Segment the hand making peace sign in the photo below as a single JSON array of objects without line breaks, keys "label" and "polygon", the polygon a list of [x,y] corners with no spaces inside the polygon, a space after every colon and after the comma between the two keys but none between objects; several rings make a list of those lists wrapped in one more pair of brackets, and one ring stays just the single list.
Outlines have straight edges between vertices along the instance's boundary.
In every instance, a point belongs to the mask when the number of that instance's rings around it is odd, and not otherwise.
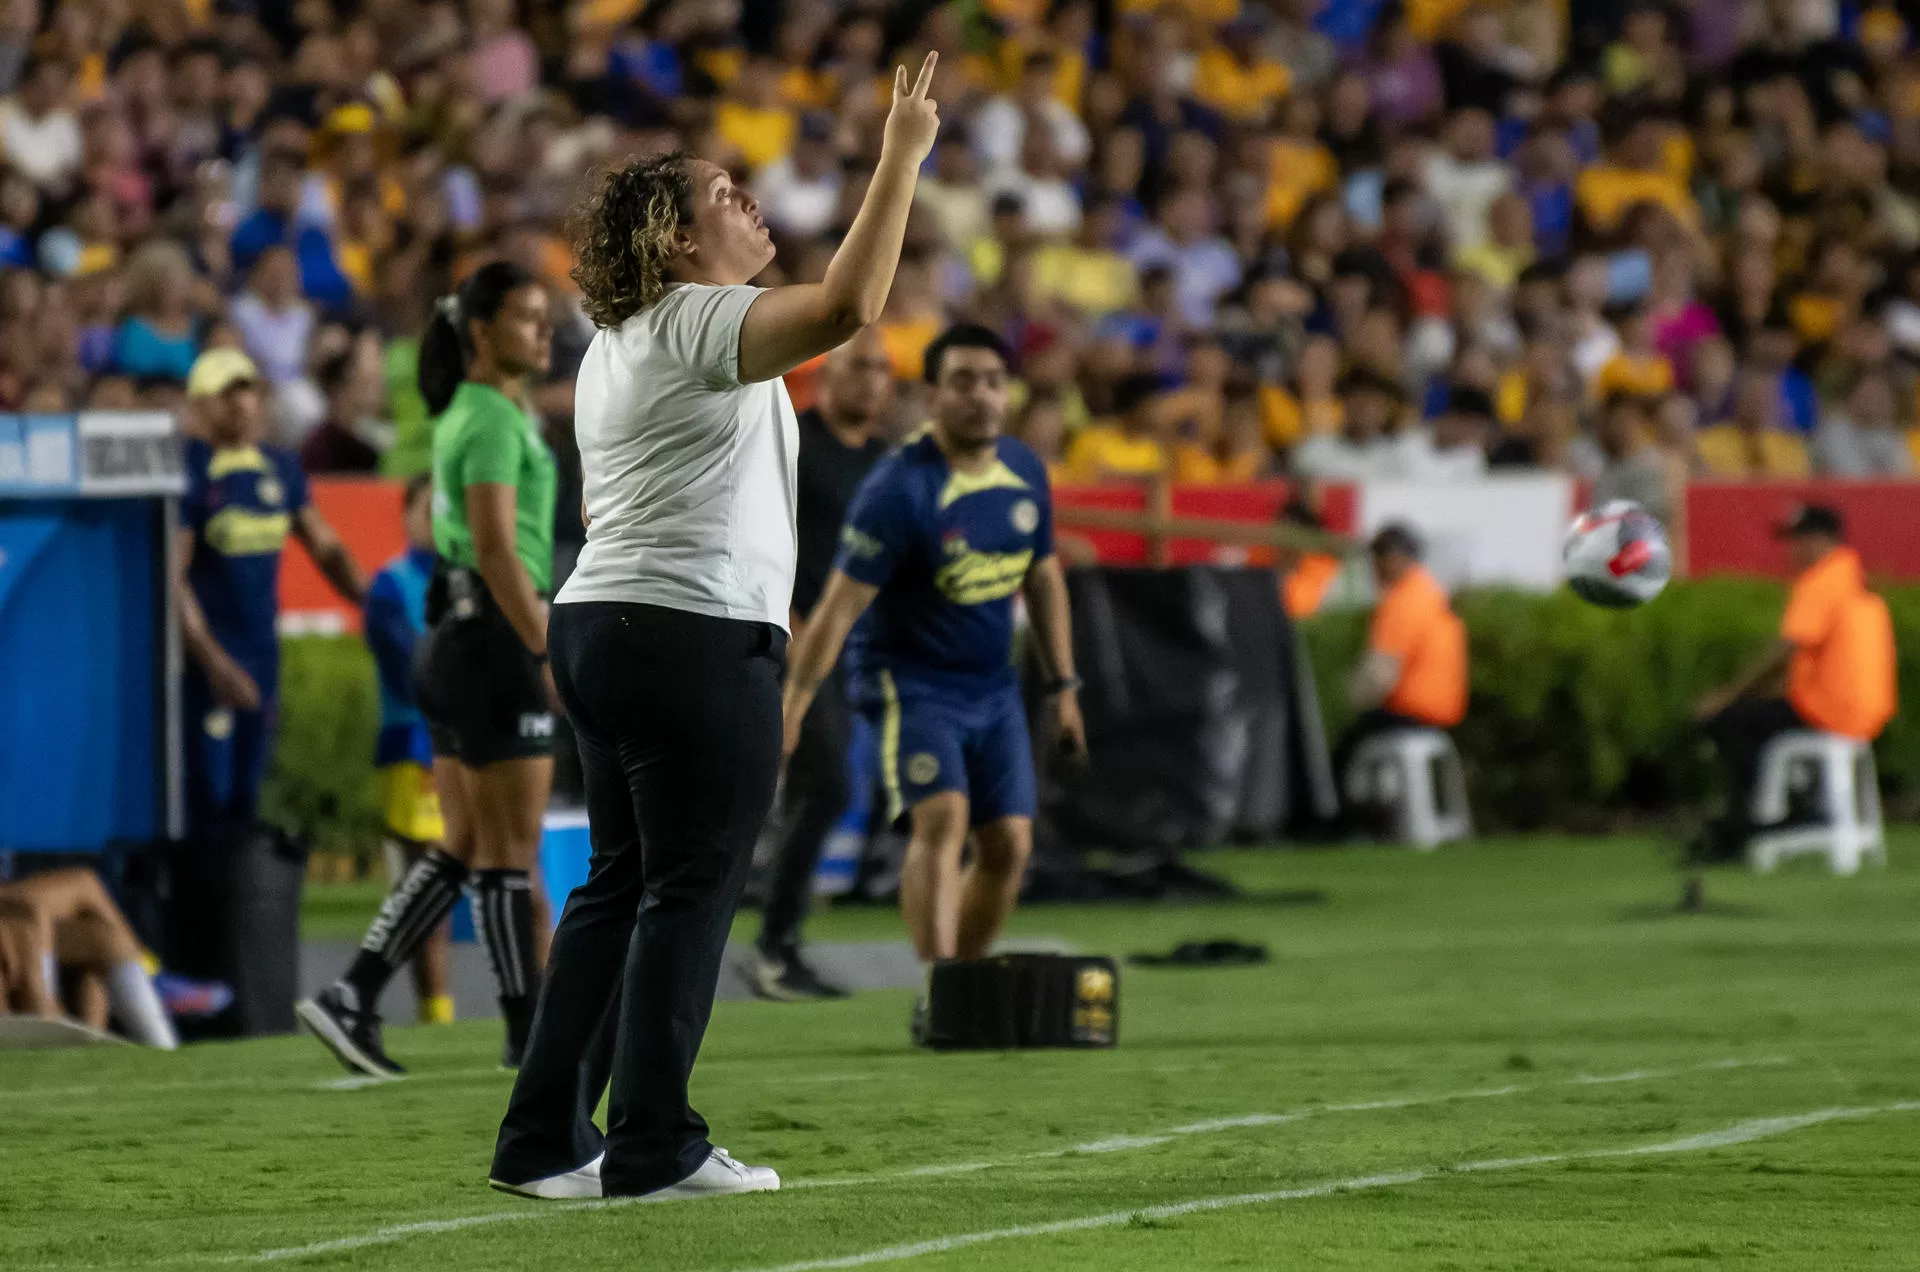
[{"label": "hand making peace sign", "polygon": [[896,66],[891,107],[885,126],[884,145],[912,156],[917,164],[931,152],[938,130],[937,103],[927,96],[938,59],[938,52],[930,52],[923,63],[917,79],[909,90],[905,66]]}]

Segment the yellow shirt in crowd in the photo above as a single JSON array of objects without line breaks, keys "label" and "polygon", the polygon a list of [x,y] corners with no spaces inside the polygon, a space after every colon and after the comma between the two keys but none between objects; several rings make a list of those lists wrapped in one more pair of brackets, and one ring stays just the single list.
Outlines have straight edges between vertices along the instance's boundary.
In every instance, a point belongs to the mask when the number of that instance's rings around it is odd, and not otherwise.
[{"label": "yellow shirt in crowd", "polygon": [[715,128],[719,135],[736,149],[749,167],[757,169],[786,155],[791,147],[796,129],[796,121],[792,112],[783,108],[761,109],[730,100],[721,101],[715,115]]},{"label": "yellow shirt in crowd", "polygon": [[1037,250],[1032,261],[1032,289],[1036,301],[1059,301],[1089,316],[1099,316],[1124,309],[1133,303],[1138,293],[1137,273],[1132,263],[1115,252],[1069,244],[1050,244]]},{"label": "yellow shirt in crowd", "polygon": [[1278,385],[1260,384],[1258,391],[1263,433],[1269,445],[1278,448],[1288,448],[1307,438],[1338,431],[1344,423],[1344,404],[1337,396],[1315,400],[1303,404],[1288,390]]},{"label": "yellow shirt in crowd", "polygon": [[1239,122],[1256,121],[1266,116],[1291,89],[1291,72],[1284,64],[1264,57],[1256,59],[1252,66],[1245,66],[1226,48],[1215,44],[1202,52],[1198,59],[1194,79],[1194,92],[1201,101],[1229,118]]},{"label": "yellow shirt in crowd", "polygon": [[1771,477],[1798,478],[1811,476],[1811,464],[1805,445],[1796,435],[1771,428],[1756,435],[1747,433],[1732,424],[1721,424],[1702,431],[1695,442],[1699,457],[1711,475],[1730,478],[1756,478]]},{"label": "yellow shirt in crowd", "polygon": [[1625,212],[1635,204],[1649,201],[1666,208],[1688,228],[1698,227],[1700,210],[1685,185],[1668,172],[1639,170],[1602,165],[1584,170],[1576,181],[1575,197],[1582,214],[1593,228],[1604,233],[1614,231]]},{"label": "yellow shirt in crowd", "polygon": [[1280,230],[1287,229],[1310,196],[1335,189],[1339,178],[1338,166],[1328,149],[1318,142],[1301,142],[1282,137],[1273,143],[1269,168],[1269,181],[1264,210],[1268,227]]},{"label": "yellow shirt in crowd", "polygon": [[1675,384],[1673,368],[1665,355],[1656,354],[1636,356],[1619,352],[1602,366],[1594,382],[1594,397],[1603,402],[1618,392],[1644,396],[1657,396],[1670,392]]},{"label": "yellow shirt in crowd", "polygon": [[1117,423],[1099,423],[1083,429],[1068,448],[1066,467],[1076,480],[1089,481],[1110,475],[1131,476],[1155,476],[1167,470],[1168,460],[1164,447],[1155,438],[1129,436]]}]

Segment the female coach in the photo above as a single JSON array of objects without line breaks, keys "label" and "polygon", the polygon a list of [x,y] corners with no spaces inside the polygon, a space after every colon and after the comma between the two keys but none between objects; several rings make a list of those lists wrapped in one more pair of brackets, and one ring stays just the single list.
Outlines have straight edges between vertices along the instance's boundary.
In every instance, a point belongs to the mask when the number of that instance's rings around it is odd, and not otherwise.
[{"label": "female coach", "polygon": [[471,872],[480,928],[493,965],[507,1031],[504,1064],[519,1065],[532,1022],[546,915],[538,910],[531,880],[552,780],[554,691],[547,670],[546,594],[551,584],[556,491],[556,463],[525,405],[532,377],[549,365],[552,332],[546,288],[519,265],[498,261],[482,266],[451,296],[443,298],[422,340],[419,363],[420,390],[434,416],[432,525],[438,560],[426,603],[427,634],[416,662],[418,703],[429,729],[446,839],[419,859],[389,894],[343,979],[295,1009],[302,1023],[349,1067],[379,1077],[403,1071],[382,1048],[377,1007],[380,992],[452,908]]},{"label": "female coach", "polygon": [[[699,1195],[778,1188],[774,1170],[742,1165],[708,1143],[706,1122],[687,1104],[688,1081],[711,1011],[722,954],[749,860],[774,792],[781,751],[780,683],[795,562],[796,415],[779,376],[840,344],[879,316],[893,280],[919,169],[938,132],[930,54],[912,88],[898,67],[882,151],[863,205],[820,283],[764,290],[747,285],[775,256],[754,200],[715,165],[674,152],[607,174],[579,217],[574,240],[585,309],[599,327],[579,373],[575,413],[590,531],[576,570],[556,598],[550,626],[554,678],[581,748],[593,848],[590,873],[563,910],[529,1048],[500,1131],[490,1177],[497,1188],[532,1196]],[[609,1069],[611,1094],[604,1141],[590,1120]]]}]

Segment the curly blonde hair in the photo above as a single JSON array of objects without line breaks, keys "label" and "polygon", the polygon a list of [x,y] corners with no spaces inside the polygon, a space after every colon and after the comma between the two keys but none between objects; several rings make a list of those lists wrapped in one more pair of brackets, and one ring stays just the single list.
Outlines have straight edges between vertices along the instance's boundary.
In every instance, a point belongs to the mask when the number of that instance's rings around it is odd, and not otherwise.
[{"label": "curly blonde hair", "polygon": [[625,167],[605,172],[590,195],[573,213],[570,235],[576,263],[570,275],[581,289],[583,310],[598,327],[615,327],[662,296],[668,282],[667,269],[675,254],[675,234],[693,219],[691,157],[677,150],[635,161]]}]

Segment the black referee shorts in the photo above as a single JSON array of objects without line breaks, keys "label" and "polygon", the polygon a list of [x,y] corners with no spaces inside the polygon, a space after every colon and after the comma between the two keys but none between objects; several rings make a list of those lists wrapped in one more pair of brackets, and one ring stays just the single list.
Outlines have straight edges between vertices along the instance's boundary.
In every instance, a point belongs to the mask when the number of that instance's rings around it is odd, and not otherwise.
[{"label": "black referee shorts", "polygon": [[437,621],[421,644],[415,662],[416,698],[429,729],[433,752],[475,768],[511,760],[549,756],[553,753],[555,722],[545,688],[541,665],[491,598],[484,599],[469,617],[450,610]]}]

